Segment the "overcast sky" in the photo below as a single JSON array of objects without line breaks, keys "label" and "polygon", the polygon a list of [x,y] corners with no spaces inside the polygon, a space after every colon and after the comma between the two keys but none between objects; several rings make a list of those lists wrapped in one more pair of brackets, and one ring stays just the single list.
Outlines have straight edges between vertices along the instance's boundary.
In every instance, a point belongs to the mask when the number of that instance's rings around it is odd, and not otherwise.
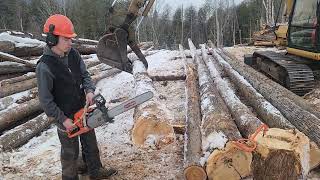
[{"label": "overcast sky", "polygon": [[[182,2],[186,8],[187,7],[190,5],[193,5],[197,7],[200,7],[204,2],[204,0],[158,0],[158,3],[164,2],[164,4],[169,4],[170,8],[171,6],[173,10],[174,9],[181,6]],[[235,0],[235,3],[239,3],[243,1],[244,0]]]}]

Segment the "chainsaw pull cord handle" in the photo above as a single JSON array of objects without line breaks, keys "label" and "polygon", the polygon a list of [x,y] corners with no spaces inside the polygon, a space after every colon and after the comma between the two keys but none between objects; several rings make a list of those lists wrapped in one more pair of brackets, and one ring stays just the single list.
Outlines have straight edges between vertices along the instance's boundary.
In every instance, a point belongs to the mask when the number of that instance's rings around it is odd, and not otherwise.
[{"label": "chainsaw pull cord handle", "polygon": [[87,126],[86,121],[86,114],[88,110],[89,105],[89,101],[88,103],[87,101],[83,109],[83,113],[81,117],[81,118],[76,121],[72,124],[75,126],[76,126],[76,123],[80,121],[80,119],[82,120],[84,124],[84,128],[85,127]]},{"label": "chainsaw pull cord handle", "polygon": [[86,119],[86,115],[88,110],[89,104],[89,102],[87,101],[85,106],[84,107],[84,113],[82,114],[82,118],[81,119],[83,120],[83,124],[85,128],[87,126]]},{"label": "chainsaw pull cord handle", "polygon": [[259,128],[258,127],[254,134],[250,135],[248,139],[240,139],[236,141],[232,141],[233,144],[237,146],[237,148],[246,152],[252,152],[256,149],[257,145],[257,142],[255,140],[256,136],[262,131],[263,131],[263,135],[265,135],[269,128],[266,124],[262,124]]}]

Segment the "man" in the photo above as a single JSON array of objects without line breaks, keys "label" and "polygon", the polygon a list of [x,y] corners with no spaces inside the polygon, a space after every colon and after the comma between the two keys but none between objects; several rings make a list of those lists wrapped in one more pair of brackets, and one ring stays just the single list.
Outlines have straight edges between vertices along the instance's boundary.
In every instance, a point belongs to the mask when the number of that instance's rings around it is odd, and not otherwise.
[{"label": "man", "polygon": [[137,6],[134,2],[139,3],[136,1],[132,1],[131,6],[136,8],[137,13],[130,12],[130,1],[123,1],[119,0],[107,12],[106,17],[106,33],[99,41],[97,49],[97,55],[100,61],[109,65],[125,71],[131,73],[132,73],[132,64],[131,60],[127,56],[127,45],[131,46],[130,47],[144,65],[147,70],[148,67],[148,63],[137,44],[135,34],[135,28],[133,22],[137,19],[138,15],[139,8],[141,8],[144,6]]},{"label": "man", "polygon": [[[85,106],[86,102],[92,105],[95,87],[92,81],[84,63],[77,51],[71,47],[72,42],[71,38],[77,37],[76,36],[72,22],[65,16],[57,14],[49,17],[44,26],[44,31],[47,35],[46,41],[47,45],[42,56],[39,61],[36,69],[39,98],[41,105],[47,116],[55,118],[58,129],[58,135],[61,145],[61,154],[62,176],[62,180],[74,180],[78,179],[78,168],[77,161],[79,153],[79,137],[69,138],[66,133],[76,128],[72,120],[75,113]],[[104,179],[118,172],[113,169],[107,169],[103,168],[100,160],[96,137],[93,129],[87,133],[80,135],[80,140],[82,147],[82,156],[91,179]]]}]

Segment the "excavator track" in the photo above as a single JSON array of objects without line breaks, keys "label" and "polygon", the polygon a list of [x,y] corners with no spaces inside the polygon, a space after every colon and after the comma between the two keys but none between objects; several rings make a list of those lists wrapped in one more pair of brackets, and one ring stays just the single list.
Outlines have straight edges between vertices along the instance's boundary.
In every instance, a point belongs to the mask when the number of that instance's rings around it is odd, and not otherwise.
[{"label": "excavator track", "polygon": [[289,57],[283,54],[270,51],[258,51],[253,54],[252,60],[248,64],[260,71],[261,71],[271,77],[280,84],[282,85],[296,94],[302,96],[310,91],[314,88],[315,84],[315,80],[313,72],[311,68],[305,64],[295,61]]}]

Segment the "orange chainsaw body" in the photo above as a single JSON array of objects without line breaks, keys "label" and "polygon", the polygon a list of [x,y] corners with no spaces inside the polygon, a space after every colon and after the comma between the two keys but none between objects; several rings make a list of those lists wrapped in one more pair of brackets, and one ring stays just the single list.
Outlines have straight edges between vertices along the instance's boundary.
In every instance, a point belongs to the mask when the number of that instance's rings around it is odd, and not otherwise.
[{"label": "orange chainsaw body", "polygon": [[[77,128],[76,128],[71,131],[67,132],[69,138],[72,138],[87,132],[91,130],[93,130],[92,129],[88,127],[84,121],[83,117],[87,116],[86,115],[84,109],[84,107],[77,112],[75,113],[73,122],[76,127],[77,125]],[[90,108],[86,111],[89,112],[94,111],[92,110],[94,109]]]}]

